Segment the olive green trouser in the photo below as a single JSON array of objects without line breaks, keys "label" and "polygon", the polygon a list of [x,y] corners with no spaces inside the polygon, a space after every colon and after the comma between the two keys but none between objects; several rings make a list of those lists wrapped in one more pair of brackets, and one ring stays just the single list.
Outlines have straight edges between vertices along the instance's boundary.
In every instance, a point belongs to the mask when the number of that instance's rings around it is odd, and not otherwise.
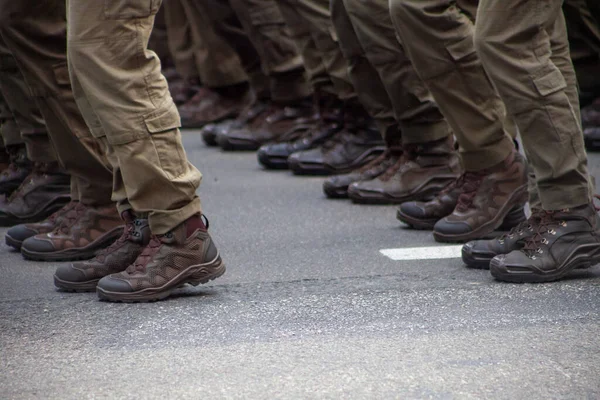
[{"label": "olive green trouser", "polygon": [[4,99],[9,117],[2,127],[3,140],[6,146],[26,144],[28,158],[32,161],[45,163],[56,162],[57,158],[47,133],[44,121],[24,80],[13,57],[5,46],[0,36],[0,91]]},{"label": "olive green trouser", "polygon": [[[302,59],[288,29],[285,24],[281,13],[274,0],[198,0],[198,5],[213,24],[214,29],[237,53],[244,69],[250,78],[251,83],[256,92],[262,97],[270,96],[275,102],[289,102],[304,98],[310,95],[311,89],[306,80]],[[268,81],[265,85],[264,76],[268,76]]]},{"label": "olive green trouser", "polygon": [[60,164],[71,176],[72,199],[92,206],[110,204],[112,182],[109,164],[97,141],[92,137],[75,102],[69,79],[66,60],[66,39],[65,2],[60,0],[50,0],[41,2],[36,0],[0,0],[0,34],[10,52],[14,57],[46,124],[47,131]]},{"label": "olive green trouser", "polygon": [[[388,145],[392,146],[402,144],[421,143],[446,137],[450,132],[423,85],[419,82],[393,33],[380,17],[385,16],[390,19],[384,3],[372,2],[367,5],[341,0],[330,0],[332,19],[338,37],[341,49],[349,65],[349,72],[361,102],[376,121]],[[402,125],[402,134],[397,128]]]},{"label": "olive green trouser", "polygon": [[277,0],[280,11],[304,60],[304,65],[308,74],[311,85],[314,89],[332,94],[342,100],[356,99],[357,95],[348,73],[348,64],[341,51],[331,19],[328,0]]},{"label": "olive green trouser", "polygon": [[416,70],[429,89],[443,114],[451,127],[458,141],[463,165],[467,171],[476,171],[491,167],[503,161],[514,148],[508,129],[504,122],[506,117],[504,105],[487,76],[473,45],[473,37],[475,29],[474,19],[477,7],[477,0],[390,0],[390,9],[392,20],[406,51]]},{"label": "olive green trouser", "polygon": [[[202,9],[196,5],[201,0],[170,0],[163,5],[167,7],[169,18],[169,31],[175,31],[181,27],[189,24],[193,64],[196,74],[206,87],[221,87],[233,85],[249,81],[248,77],[241,64],[239,58],[231,46],[216,33],[208,16]],[[173,25],[178,24],[177,29]],[[173,37],[174,41],[179,37]]]},{"label": "olive green trouser", "polygon": [[[447,0],[391,0],[391,11],[397,30],[410,48],[409,52],[416,65],[423,65],[419,71],[430,86],[441,105],[452,100],[446,114],[454,113],[452,117],[460,128],[461,121],[465,128],[474,128],[471,123],[477,118],[488,117],[488,125],[499,125],[502,118],[502,104],[491,83],[497,88],[511,117],[519,127],[525,151],[536,177],[536,183],[529,188],[538,192],[529,194],[534,203],[538,194],[543,208],[550,210],[576,206],[590,202],[590,190],[581,130],[575,77],[570,59],[564,20],[561,10],[562,0],[481,0],[476,12],[477,1],[456,2]],[[477,137],[477,129],[463,129],[459,141],[466,133],[467,139]],[[494,155],[503,142],[499,139],[490,155]],[[470,17],[477,13],[476,24]]]},{"label": "olive green trouser", "polygon": [[596,95],[600,89],[600,19],[596,19],[590,11],[590,8],[586,0],[565,0],[563,6],[567,27],[571,59],[573,61],[577,77],[578,83],[582,92],[591,92],[592,95]]},{"label": "olive green trouser", "polygon": [[[367,3],[361,0],[343,0],[346,10],[358,39],[365,52],[366,58],[373,66],[377,72],[393,108],[394,114],[400,128],[403,144],[412,144],[433,141],[448,137],[451,133],[450,129],[433,98],[424,83],[417,74],[398,39],[390,17],[388,0],[372,0]],[[370,79],[366,76],[361,79]]]},{"label": "olive green trouser", "polygon": [[93,135],[104,143],[113,166],[113,195],[120,212],[131,209],[136,212],[148,214],[151,229],[154,234],[164,234],[200,211],[200,200],[196,193],[202,175],[187,159],[179,130],[180,118],[169,92],[166,80],[161,73],[160,63],[155,53],[146,48],[160,0],[104,0],[99,2],[70,1],[67,10],[68,27],[67,32],[69,70],[75,98]]}]

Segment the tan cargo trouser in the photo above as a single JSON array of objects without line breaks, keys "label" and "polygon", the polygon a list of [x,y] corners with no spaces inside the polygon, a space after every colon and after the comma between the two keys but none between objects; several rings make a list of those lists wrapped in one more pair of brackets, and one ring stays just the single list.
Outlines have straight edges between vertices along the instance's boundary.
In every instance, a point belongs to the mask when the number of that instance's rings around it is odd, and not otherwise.
[{"label": "tan cargo trouser", "polygon": [[154,17],[160,5],[160,0],[104,0],[95,2],[70,1],[67,9],[69,70],[76,100],[94,136],[106,144],[114,171],[114,196],[120,212],[131,208],[137,212],[148,213],[151,230],[155,234],[164,234],[200,211],[200,200],[196,194],[201,178],[200,172],[188,162],[179,131],[180,118],[160,69],[160,62],[155,54],[147,49],[148,39],[152,29]]},{"label": "tan cargo trouser", "polygon": [[390,0],[390,11],[392,19],[406,51],[416,70],[429,89],[458,140],[462,161],[466,170],[476,171],[491,167],[503,161],[514,148],[512,140],[504,123],[506,116],[504,105],[487,76],[473,45],[473,37],[475,30],[474,21],[478,0]]},{"label": "tan cargo trouser", "polygon": [[[245,70],[250,78],[252,85],[261,97],[270,96],[275,102],[288,102],[305,98],[311,94],[311,89],[306,80],[302,59],[281,14],[274,0],[202,0],[198,2],[212,23],[215,30],[237,53]],[[264,76],[268,76],[268,84],[265,91]]]},{"label": "tan cargo trouser", "polygon": [[26,145],[28,158],[32,161],[45,163],[56,162],[57,158],[47,133],[44,120],[27,86],[14,58],[5,46],[0,36],[0,89],[6,105],[12,117],[7,124],[3,125],[2,135],[7,146],[22,144]]},{"label": "tan cargo trouser", "polygon": [[388,0],[373,0],[366,2],[359,0],[343,0],[346,10],[354,28],[355,33],[365,52],[365,56],[375,69],[391,102],[396,120],[400,127],[403,144],[413,144],[438,140],[449,136],[451,132],[449,127],[424,83],[417,74],[398,39],[390,17]]},{"label": "tan cargo trouser", "polygon": [[348,72],[348,64],[341,51],[331,19],[328,0],[278,0],[277,2],[285,21],[304,60],[304,65],[310,78],[312,87],[332,94],[343,100],[356,99],[356,94]]},{"label": "tan cargo trouser", "polygon": [[201,11],[201,8],[196,6],[199,0],[170,0],[163,4],[169,12],[169,30],[173,31],[172,25],[178,20],[181,25],[181,19],[185,18],[190,27],[190,33],[192,44],[192,53],[197,75],[205,86],[214,88],[233,85],[248,81],[248,77],[241,64],[239,58],[231,46],[216,33],[207,14]]},{"label": "tan cargo trouser", "polygon": [[6,45],[14,57],[45,121],[46,127],[60,164],[72,176],[72,199],[93,206],[111,203],[111,189],[112,183],[110,167],[104,153],[97,142],[91,135],[74,100],[69,79],[66,60],[66,39],[65,2],[58,0],[39,1],[35,0],[0,0],[0,33]]},{"label": "tan cargo trouser", "polygon": [[474,44],[485,68],[520,130],[526,155],[535,172],[538,191],[544,210],[554,210],[573,207],[590,203],[592,196],[588,182],[587,158],[584,148],[576,80],[570,56],[564,17],[562,10],[562,0],[481,0],[478,8]]}]

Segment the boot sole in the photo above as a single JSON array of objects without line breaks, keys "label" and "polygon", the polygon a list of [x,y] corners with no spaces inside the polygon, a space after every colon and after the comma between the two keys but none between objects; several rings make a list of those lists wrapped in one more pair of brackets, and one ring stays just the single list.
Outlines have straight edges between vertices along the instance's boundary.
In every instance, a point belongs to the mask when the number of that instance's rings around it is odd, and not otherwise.
[{"label": "boot sole", "polygon": [[342,166],[336,167],[336,168],[323,164],[296,162],[288,162],[289,167],[295,175],[307,175],[318,176],[343,174],[351,172],[363,166],[376,158],[385,151],[385,147],[379,147],[379,146],[370,149],[361,154],[353,163]]},{"label": "boot sole", "polygon": [[540,283],[556,281],[564,277],[570,272],[576,269],[586,269],[600,263],[600,246],[597,244],[592,247],[596,247],[594,255],[586,254],[573,256],[573,254],[569,257],[556,269],[545,273],[541,273],[530,268],[513,266],[501,265],[501,261],[495,258],[490,261],[490,273],[497,280],[514,283]]},{"label": "boot sole", "polygon": [[6,234],[5,235],[5,244],[13,248],[18,251],[20,252],[23,241],[20,241],[13,238],[10,235]]},{"label": "boot sole", "polygon": [[270,156],[267,154],[258,151],[257,155],[258,161],[264,168],[269,169],[274,169],[281,170],[288,169],[288,164],[287,160],[288,156]]},{"label": "boot sole", "polygon": [[[455,235],[441,233],[434,230],[433,233],[434,238],[437,242],[450,243],[462,243],[478,239],[485,239],[492,238],[496,236],[494,232],[502,225],[504,220],[508,215],[513,213],[517,214],[521,212],[527,200],[527,184],[524,184],[514,191],[511,196],[493,219],[474,230],[467,233]],[[509,208],[510,203],[516,203],[520,205]],[[516,223],[523,221],[525,216],[523,212],[523,219]]]},{"label": "boot sole", "polygon": [[72,292],[92,292],[96,290],[97,283],[100,279],[93,280],[84,282],[74,282],[66,281],[59,279],[55,274],[53,278],[54,280],[54,286],[63,291]]},{"label": "boot sole", "polygon": [[40,222],[47,218],[55,212],[61,209],[67,204],[69,200],[57,202],[48,205],[39,213],[21,218],[11,215],[3,214],[5,215],[0,215],[0,227],[11,227],[20,224]]},{"label": "boot sole", "polygon": [[[404,213],[399,208],[397,211],[396,218],[410,227],[417,230],[433,230],[435,224],[439,219],[435,218],[426,220],[414,218]],[[523,208],[511,210],[505,218],[499,228],[499,231],[508,231],[526,218]]]},{"label": "boot sole", "polygon": [[325,194],[328,198],[337,199],[348,198],[348,186],[342,187],[331,185],[329,185],[326,181],[323,185],[323,190]]},{"label": "boot sole", "polygon": [[32,251],[22,247],[21,249],[21,253],[25,259],[36,261],[74,261],[91,259],[95,256],[97,251],[109,246],[111,244],[122,235],[123,229],[123,228],[108,233],[98,242],[93,242],[93,247],[67,249],[62,251],[47,253]]},{"label": "boot sole", "polygon": [[98,286],[96,290],[100,300],[115,302],[133,303],[138,302],[150,302],[164,299],[171,295],[172,291],[187,283],[197,287],[200,284],[204,284],[221,276],[225,273],[226,268],[219,255],[215,259],[208,263],[190,266],[171,281],[159,288],[152,288],[130,293],[123,293],[107,291]]},{"label": "boot sole", "polygon": [[422,190],[422,186],[411,193],[401,197],[397,197],[386,193],[376,192],[357,191],[350,189],[348,192],[348,196],[354,203],[359,204],[381,205],[400,204],[410,201],[417,201],[421,200],[428,201],[438,194],[448,183],[456,179],[456,177],[452,177],[442,182],[442,184],[426,190]]}]

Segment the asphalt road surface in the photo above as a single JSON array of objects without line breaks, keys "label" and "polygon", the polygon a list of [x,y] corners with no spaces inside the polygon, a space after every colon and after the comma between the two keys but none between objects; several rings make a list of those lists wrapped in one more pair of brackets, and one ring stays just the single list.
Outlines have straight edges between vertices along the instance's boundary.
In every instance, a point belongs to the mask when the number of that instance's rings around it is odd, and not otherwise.
[{"label": "asphalt road surface", "polygon": [[[115,304],[98,301],[95,294],[75,294],[56,291],[51,280],[58,263],[29,262],[0,244],[0,398],[5,399],[162,399],[391,398],[600,399],[600,266],[574,273],[570,279],[551,284],[518,285],[495,282],[487,271],[467,270],[449,249],[440,249],[429,233],[408,230],[395,220],[395,206],[354,206],[350,202],[326,200],[321,190],[322,179],[293,177],[287,172],[262,172],[253,153],[226,153],[204,147],[196,131],[186,131],[183,138],[190,160],[205,173],[200,193],[212,233],[227,265],[227,274],[209,285],[183,288],[167,301],[145,304]],[[379,250],[402,248],[431,247],[426,255],[437,259],[391,259]],[[593,172],[599,177],[600,156],[590,155]]]}]

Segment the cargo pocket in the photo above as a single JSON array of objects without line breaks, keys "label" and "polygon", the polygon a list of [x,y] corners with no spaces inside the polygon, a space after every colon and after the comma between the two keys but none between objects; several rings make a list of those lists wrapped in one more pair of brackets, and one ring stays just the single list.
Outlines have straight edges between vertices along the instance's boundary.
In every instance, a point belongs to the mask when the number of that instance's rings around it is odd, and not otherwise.
[{"label": "cargo pocket", "polygon": [[121,0],[104,0],[104,17],[109,20],[120,19],[146,18],[157,13],[162,0],[129,0],[125,1]]},{"label": "cargo pocket", "polygon": [[540,95],[544,97],[565,89],[567,85],[565,80],[561,72],[557,69],[551,69],[551,70],[533,79],[534,86]]},{"label": "cargo pocket", "polygon": [[170,179],[175,178],[181,175],[186,171],[187,165],[180,134],[176,129],[181,126],[179,117],[177,113],[170,110],[158,116],[147,118],[144,121],[148,131],[160,164],[161,168]]}]

